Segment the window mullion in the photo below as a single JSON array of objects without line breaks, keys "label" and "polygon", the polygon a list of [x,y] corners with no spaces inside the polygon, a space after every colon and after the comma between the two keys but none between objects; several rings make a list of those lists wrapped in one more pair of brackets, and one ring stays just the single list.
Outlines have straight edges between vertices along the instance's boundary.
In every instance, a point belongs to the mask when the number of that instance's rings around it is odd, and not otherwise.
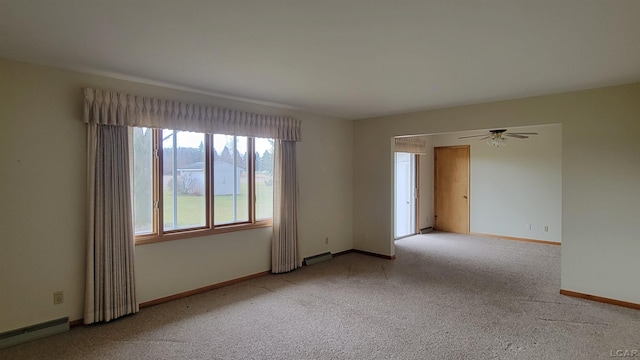
[{"label": "window mullion", "polygon": [[177,213],[178,215],[178,188],[177,167],[178,163],[177,144],[177,130],[174,130],[172,134],[172,155],[173,159],[172,164],[173,191],[172,201],[173,203],[173,215],[172,219],[173,223],[172,229],[178,229]]},{"label": "window mullion", "polygon": [[255,223],[256,219],[255,209],[256,197],[255,188],[256,184],[255,177],[256,166],[255,147],[255,138],[248,138],[248,145],[247,157],[248,167],[248,203],[249,223]]},{"label": "window mullion", "polygon": [[214,184],[213,177],[214,161],[215,157],[212,152],[215,151],[213,144],[213,134],[205,134],[205,169],[206,173],[205,190],[206,198],[207,196],[206,209],[207,226],[210,230],[214,228]]},{"label": "window mullion", "polygon": [[153,129],[153,143],[154,149],[153,172],[153,177],[155,181],[153,182],[154,204],[154,214],[153,219],[155,235],[161,235],[163,227],[162,208],[162,162],[162,156],[163,156],[161,143],[161,130],[157,129]]},{"label": "window mullion", "polygon": [[237,222],[237,201],[238,185],[237,181],[238,176],[237,171],[238,173],[237,162],[237,136],[233,136],[233,147],[232,151],[233,167],[233,181],[232,179],[233,187],[233,192],[232,196],[233,202],[232,201],[233,207],[233,223]]}]

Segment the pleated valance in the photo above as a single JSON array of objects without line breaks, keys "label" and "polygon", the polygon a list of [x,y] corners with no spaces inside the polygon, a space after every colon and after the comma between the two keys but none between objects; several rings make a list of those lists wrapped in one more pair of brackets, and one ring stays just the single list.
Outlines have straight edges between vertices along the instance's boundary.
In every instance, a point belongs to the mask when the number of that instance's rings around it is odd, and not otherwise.
[{"label": "pleated valance", "polygon": [[291,141],[301,141],[299,120],[291,118],[245,112],[210,106],[198,105],[121,93],[105,90],[84,88],[84,122],[100,124],[170,129],[186,131],[269,138]]},{"label": "pleated valance", "polygon": [[427,153],[426,145],[426,141],[423,139],[415,137],[407,137],[403,138],[395,138],[395,143],[394,152],[403,152],[417,154],[423,154],[423,155]]}]

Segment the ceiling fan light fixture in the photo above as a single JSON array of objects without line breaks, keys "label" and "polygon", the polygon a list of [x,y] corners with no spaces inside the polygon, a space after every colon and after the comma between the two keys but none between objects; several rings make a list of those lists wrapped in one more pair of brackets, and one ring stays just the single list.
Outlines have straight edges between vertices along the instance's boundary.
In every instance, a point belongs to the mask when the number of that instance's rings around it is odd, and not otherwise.
[{"label": "ceiling fan light fixture", "polygon": [[500,135],[502,134],[492,134],[492,136],[487,140],[487,144],[493,146],[497,147],[506,146],[507,142],[505,138]]},{"label": "ceiling fan light fixture", "polygon": [[507,145],[507,137],[511,138],[520,139],[526,139],[533,135],[538,135],[538,132],[509,132],[505,129],[496,129],[494,130],[489,130],[489,134],[481,134],[471,135],[459,137],[459,139],[479,138],[480,141],[487,140],[487,144],[491,146],[499,147]]}]

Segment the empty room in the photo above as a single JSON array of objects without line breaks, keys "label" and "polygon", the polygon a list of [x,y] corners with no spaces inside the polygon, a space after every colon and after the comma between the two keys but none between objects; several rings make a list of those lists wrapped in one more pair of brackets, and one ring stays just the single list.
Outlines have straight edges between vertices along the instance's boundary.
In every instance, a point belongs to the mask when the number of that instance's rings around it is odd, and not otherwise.
[{"label": "empty room", "polygon": [[640,310],[638,218],[640,199],[640,2],[634,0],[486,1],[350,0],[338,1],[0,0],[0,359],[453,359],[518,358],[533,359],[639,357]]}]

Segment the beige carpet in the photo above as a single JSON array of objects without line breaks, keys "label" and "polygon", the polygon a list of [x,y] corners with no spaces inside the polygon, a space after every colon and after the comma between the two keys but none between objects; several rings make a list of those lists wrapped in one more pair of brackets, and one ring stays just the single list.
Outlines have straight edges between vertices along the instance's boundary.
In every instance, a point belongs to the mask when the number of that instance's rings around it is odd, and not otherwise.
[{"label": "beige carpet", "polygon": [[352,253],[282,275],[270,275],[203,294],[144,309],[139,314],[107,324],[75,328],[67,333],[1,350],[0,359],[513,359],[608,359],[613,349],[640,349],[640,311],[567,297],[559,295],[560,247],[479,237],[433,233],[396,241],[397,259],[393,261]]}]

